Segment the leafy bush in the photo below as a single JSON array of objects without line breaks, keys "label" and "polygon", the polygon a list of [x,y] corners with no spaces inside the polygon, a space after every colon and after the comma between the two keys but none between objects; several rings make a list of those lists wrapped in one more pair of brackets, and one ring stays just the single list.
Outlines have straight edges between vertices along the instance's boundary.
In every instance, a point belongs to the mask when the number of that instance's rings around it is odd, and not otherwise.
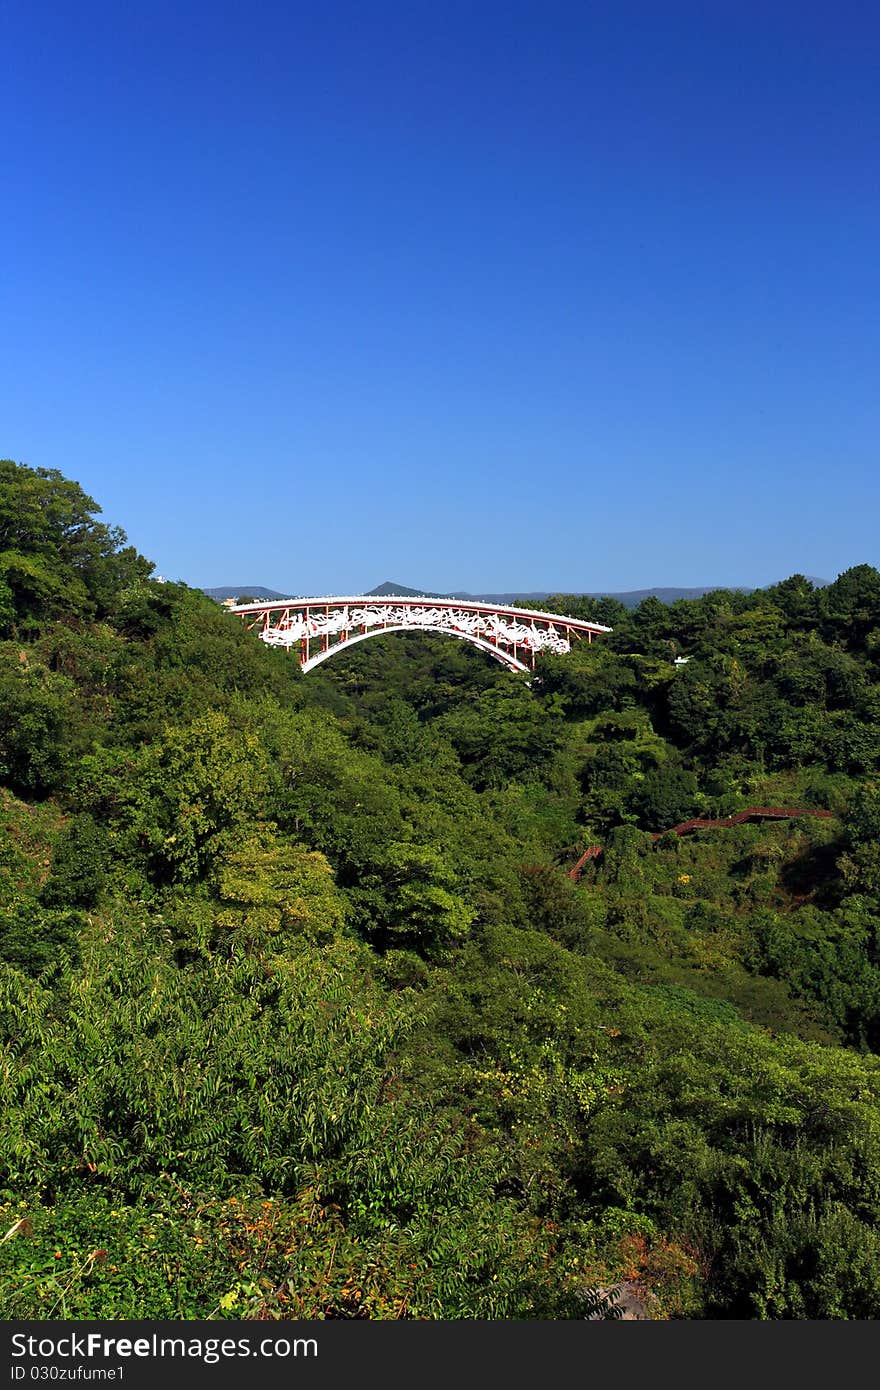
[{"label": "leafy bush", "polygon": [[67,906],[85,908],[94,907],[104,886],[110,853],[110,848],[106,831],[86,814],[74,818],[61,836],[56,846],[49,875],[41,893],[41,901],[48,907]]}]

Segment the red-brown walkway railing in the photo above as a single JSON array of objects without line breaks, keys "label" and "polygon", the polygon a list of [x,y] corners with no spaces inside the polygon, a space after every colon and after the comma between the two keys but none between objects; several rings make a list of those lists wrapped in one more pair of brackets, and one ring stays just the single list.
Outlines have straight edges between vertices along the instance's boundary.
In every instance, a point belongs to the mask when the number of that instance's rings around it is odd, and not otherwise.
[{"label": "red-brown walkway railing", "polygon": [[[755,819],[782,819],[806,816],[821,818],[834,818],[835,813],[827,809],[805,808],[749,807],[729,817],[720,819],[694,818],[679,824],[667,831],[652,832],[652,838],[656,841],[665,834],[673,833],[679,836],[697,829],[724,828],[731,827]],[[568,877],[574,882],[578,881],[588,861],[598,858],[603,852],[602,845],[593,845],[588,848],[568,873]]]}]

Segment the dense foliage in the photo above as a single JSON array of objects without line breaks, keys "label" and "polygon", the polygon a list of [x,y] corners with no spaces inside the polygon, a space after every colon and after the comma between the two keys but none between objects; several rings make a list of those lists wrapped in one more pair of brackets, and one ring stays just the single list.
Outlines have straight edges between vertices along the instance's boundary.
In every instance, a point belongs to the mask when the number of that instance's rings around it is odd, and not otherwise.
[{"label": "dense foliage", "polygon": [[[599,1290],[627,1281],[657,1317],[875,1318],[880,1301],[880,573],[859,565],[821,589],[798,575],[767,590],[638,607],[557,595],[546,607],[613,624],[610,637],[540,663],[531,684],[457,643],[429,636],[376,636],[306,676],[200,592],[150,579],[152,567],[98,520],[96,504],[60,474],[0,462],[0,979],[5,1116],[0,1147],[0,1315],[22,1317],[586,1318],[610,1311]],[[726,817],[749,805],[831,809],[834,818],[797,817],[654,838],[689,816]],[[566,873],[589,844],[604,846],[575,884]]]}]

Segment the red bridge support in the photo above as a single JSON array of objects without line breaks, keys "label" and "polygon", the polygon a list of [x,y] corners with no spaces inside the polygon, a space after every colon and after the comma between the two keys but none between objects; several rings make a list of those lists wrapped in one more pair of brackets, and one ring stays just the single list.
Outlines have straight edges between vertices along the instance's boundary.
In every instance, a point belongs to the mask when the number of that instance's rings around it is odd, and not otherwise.
[{"label": "red bridge support", "polygon": [[[234,606],[232,610],[268,644],[298,650],[302,671],[310,670],[335,653],[380,632],[403,631],[433,632],[468,641],[516,671],[534,670],[536,656],[541,650],[561,655],[570,651],[573,641],[612,631],[608,627],[538,610],[455,599],[400,597],[353,596],[290,599]],[[320,651],[312,656],[311,638],[320,638]]]}]

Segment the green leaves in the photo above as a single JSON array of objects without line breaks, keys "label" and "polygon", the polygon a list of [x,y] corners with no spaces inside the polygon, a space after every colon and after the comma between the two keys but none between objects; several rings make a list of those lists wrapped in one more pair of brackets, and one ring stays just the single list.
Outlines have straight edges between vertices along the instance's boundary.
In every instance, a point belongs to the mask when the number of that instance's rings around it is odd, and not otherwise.
[{"label": "green leaves", "polygon": [[73,682],[63,675],[48,669],[11,644],[0,644],[0,781],[18,792],[35,796],[43,796],[61,786],[68,780],[82,722]]},{"label": "green leaves", "polygon": [[211,710],[184,727],[167,727],[163,736],[130,759],[106,752],[83,760],[77,790],[80,805],[110,820],[131,852],[143,855],[156,882],[187,884],[204,876],[221,850],[230,847],[257,815],[269,786],[269,769],[265,749],[256,734],[235,728],[226,714]]},{"label": "green leaves", "polygon": [[232,949],[265,949],[280,951],[289,945],[292,936],[327,944],[342,930],[347,914],[346,901],[334,883],[331,867],[324,856],[280,838],[269,826],[255,827],[246,839],[223,857],[214,869],[213,882],[222,907],[215,915],[215,939],[227,939]]},{"label": "green leaves", "polygon": [[411,842],[392,842],[386,845],[369,870],[360,876],[350,895],[363,929],[379,946],[413,947],[427,953],[465,937],[477,913],[456,890],[459,882],[452,866],[432,847]]},{"label": "green leaves", "polygon": [[8,970],[2,979],[8,1102],[15,1119],[3,1142],[3,1183],[61,1186],[90,1165],[105,1179],[130,1190],[148,1189],[162,1170],[225,1191],[236,1174],[249,1173],[282,1190],[343,1141],[350,1142],[382,1076],[386,1051],[405,1021],[405,1004],[397,998],[383,1001],[363,971],[364,957],[351,942],[278,962],[270,974],[255,956],[226,963],[220,957],[185,972],[176,967],[167,951],[124,930],[87,948],[82,972],[69,981],[70,1003],[65,1015],[44,1017],[51,995]]},{"label": "green leaves", "polygon": [[110,844],[106,831],[89,816],[80,816],[73,819],[61,835],[55,848],[50,872],[41,892],[41,901],[48,906],[69,906],[87,908],[95,906],[104,886],[110,851]]},{"label": "green leaves", "polygon": [[[564,657],[542,657],[531,685],[454,642],[395,634],[355,647],[309,677],[195,590],[148,580],[150,566],[97,519],[97,504],[59,474],[0,462],[0,637],[0,778],[29,801],[3,795],[0,825],[0,1063],[5,1105],[0,1141],[0,1231],[0,1315],[36,1317],[585,1317],[597,1304],[590,1286],[641,1279],[672,1315],[870,1317],[880,1289],[880,939],[877,932],[880,744],[880,575],[861,565],[821,591],[800,576],[754,595],[721,591],[671,606],[557,597],[552,607],[613,622],[615,633]],[[654,841],[650,834],[696,813],[770,804],[828,806],[844,822],[775,823]],[[591,842],[603,846],[574,885],[566,872]]]},{"label": "green leaves", "polygon": [[61,615],[90,616],[108,612],[121,588],[135,578],[145,579],[153,567],[131,548],[124,548],[125,536],[119,528],[109,528],[95,519],[101,508],[76,483],[63,477],[59,470],[31,469],[7,459],[0,461],[0,630],[31,631]]},{"label": "green leaves", "polygon": [[558,748],[561,737],[559,722],[537,703],[526,686],[520,681],[508,677],[505,684],[488,690],[471,699],[462,702],[458,709],[436,720],[436,731],[450,742],[461,759],[467,779],[479,790],[503,785],[507,781],[541,766]]}]

